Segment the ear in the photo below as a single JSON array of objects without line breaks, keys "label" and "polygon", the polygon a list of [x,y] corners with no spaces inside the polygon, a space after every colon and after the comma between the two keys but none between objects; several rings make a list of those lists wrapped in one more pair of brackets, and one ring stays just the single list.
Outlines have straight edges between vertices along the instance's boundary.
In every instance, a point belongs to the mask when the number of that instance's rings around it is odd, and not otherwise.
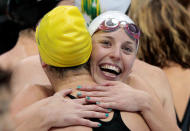
[{"label": "ear", "polygon": [[43,61],[41,63],[43,68],[46,68],[47,67],[47,63],[46,65]]},{"label": "ear", "polygon": [[40,58],[40,62],[42,66],[42,68],[46,68],[47,66],[47,64],[42,61],[41,56],[38,58]]}]

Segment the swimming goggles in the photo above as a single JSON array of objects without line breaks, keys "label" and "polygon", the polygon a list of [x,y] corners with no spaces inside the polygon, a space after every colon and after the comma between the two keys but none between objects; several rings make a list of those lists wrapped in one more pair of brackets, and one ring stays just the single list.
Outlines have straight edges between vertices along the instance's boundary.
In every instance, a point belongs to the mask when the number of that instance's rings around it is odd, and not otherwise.
[{"label": "swimming goggles", "polygon": [[140,37],[140,31],[138,27],[134,24],[130,23],[128,23],[125,21],[120,21],[114,18],[110,18],[108,19],[103,21],[100,25],[98,29],[106,32],[110,32],[118,30],[120,27],[124,28],[125,32],[129,35],[129,37],[136,41],[138,44],[138,41]]}]

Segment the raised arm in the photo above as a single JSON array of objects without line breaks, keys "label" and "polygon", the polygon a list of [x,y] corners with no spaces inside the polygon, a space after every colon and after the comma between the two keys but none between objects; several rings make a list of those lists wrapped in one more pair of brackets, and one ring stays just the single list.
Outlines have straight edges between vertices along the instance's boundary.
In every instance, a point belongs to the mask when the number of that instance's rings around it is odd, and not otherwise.
[{"label": "raised arm", "polygon": [[[100,123],[90,121],[88,118],[106,118],[106,117],[105,113],[109,113],[109,111],[100,107],[96,105],[86,105],[85,99],[75,99],[73,100],[65,98],[66,96],[67,95],[71,93],[71,90],[64,90],[57,93],[52,96],[48,97],[47,98],[48,94],[46,91],[46,93],[41,89],[37,89],[34,91],[35,86],[34,88],[33,86],[31,90],[20,91],[21,95],[16,98],[12,105],[12,113],[16,122],[16,126],[19,131],[23,129],[23,130],[27,129],[28,131],[33,130],[48,130],[52,128],[50,127],[61,127],[67,129],[66,127],[71,126],[81,126],[77,128],[76,127],[70,128],[73,129],[91,129],[86,127],[99,127]],[[60,129],[54,128],[51,130],[62,130]]]},{"label": "raised arm", "polygon": [[179,129],[176,122],[171,95],[170,88],[166,78],[165,78],[164,74],[160,74],[161,79],[160,80],[161,84],[157,86],[157,90],[162,90],[160,91],[156,91],[145,81],[138,76],[134,75],[129,77],[131,77],[129,80],[130,85],[120,82],[110,82],[104,85],[102,85],[94,87],[83,87],[79,89],[81,94],[80,97],[86,97],[86,96],[90,97],[90,100],[86,99],[87,102],[98,103],[99,106],[105,108],[109,108],[116,109],[128,112],[140,112],[146,122],[152,131],[156,131],[160,130],[167,131],[169,130],[178,131]]}]

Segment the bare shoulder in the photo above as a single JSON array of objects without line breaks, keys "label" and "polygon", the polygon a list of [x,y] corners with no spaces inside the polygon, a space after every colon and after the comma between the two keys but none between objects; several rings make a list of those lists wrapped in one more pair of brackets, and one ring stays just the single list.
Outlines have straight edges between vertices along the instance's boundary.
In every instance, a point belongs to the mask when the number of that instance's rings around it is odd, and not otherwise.
[{"label": "bare shoulder", "polygon": [[173,119],[175,119],[175,114],[173,100],[172,96],[171,87],[170,87],[168,79],[164,71],[161,69],[157,67],[151,65],[139,60],[136,60],[133,67],[131,75],[132,74],[137,75],[148,87],[149,89],[153,89],[153,90],[156,94],[160,100],[164,108],[168,113],[171,117]]},{"label": "bare shoulder", "polygon": [[146,75],[144,76],[149,78],[149,75],[153,75],[157,77],[163,76],[164,75],[164,71],[160,68],[149,64],[143,61],[136,59],[132,70],[134,71],[132,72],[138,73],[140,75]]},{"label": "bare shoulder", "polygon": [[35,84],[49,84],[50,86],[50,83],[41,66],[40,62],[39,55],[34,55],[36,56],[31,56],[24,59],[14,68],[10,83],[12,89],[14,94],[15,94],[20,90],[26,86],[32,85]]},{"label": "bare shoulder", "polygon": [[15,115],[26,107],[40,100],[48,97],[53,95],[54,93],[54,92],[49,86],[35,85],[30,85],[32,86],[27,86],[20,91],[13,99],[11,103],[11,112],[12,116],[16,116]]},{"label": "bare shoulder", "polygon": [[5,52],[5,53],[0,55],[0,67],[5,70],[11,70],[12,72],[12,68],[15,63],[15,59],[14,61],[12,57],[11,59],[12,50],[11,50],[7,52]]},{"label": "bare shoulder", "polygon": [[137,61],[136,59],[132,70],[132,74],[135,74],[139,76],[140,77],[150,85],[150,88],[153,88],[154,90],[160,98],[163,103],[164,103],[165,100],[168,94],[171,94],[171,91],[169,83],[165,73],[161,68],[154,66],[144,62],[137,59]]},{"label": "bare shoulder", "polygon": [[[159,84],[168,84],[168,80],[164,71],[160,68],[149,64],[144,62],[137,59],[137,61],[136,59],[133,67],[132,72],[132,73],[137,74],[141,77],[148,81],[150,81],[150,79],[152,83],[153,81]],[[162,88],[161,86],[160,88]]]}]

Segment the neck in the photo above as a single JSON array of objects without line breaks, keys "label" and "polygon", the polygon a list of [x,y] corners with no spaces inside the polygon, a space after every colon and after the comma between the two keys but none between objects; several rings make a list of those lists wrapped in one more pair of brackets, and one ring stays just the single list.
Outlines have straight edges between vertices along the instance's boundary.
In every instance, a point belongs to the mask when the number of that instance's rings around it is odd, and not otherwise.
[{"label": "neck", "polygon": [[88,72],[83,72],[83,73],[76,75],[71,74],[64,78],[65,79],[54,81],[52,84],[54,87],[55,92],[58,92],[65,89],[72,89],[73,91],[72,95],[76,96],[76,90],[77,86],[91,86],[95,85],[95,82],[93,82],[92,78]]},{"label": "neck", "polygon": [[17,56],[19,55],[17,54],[21,54],[18,56],[24,56],[22,57],[30,56],[38,54],[37,43],[36,45],[35,38],[35,32],[31,29],[27,29],[23,30],[19,32],[19,36],[15,47],[14,48],[15,52],[16,51]]},{"label": "neck", "polygon": [[163,69],[165,69],[173,67],[180,67],[181,68],[180,64],[177,63],[173,61],[169,61],[169,59],[167,62],[168,66],[167,67],[163,67]]}]

